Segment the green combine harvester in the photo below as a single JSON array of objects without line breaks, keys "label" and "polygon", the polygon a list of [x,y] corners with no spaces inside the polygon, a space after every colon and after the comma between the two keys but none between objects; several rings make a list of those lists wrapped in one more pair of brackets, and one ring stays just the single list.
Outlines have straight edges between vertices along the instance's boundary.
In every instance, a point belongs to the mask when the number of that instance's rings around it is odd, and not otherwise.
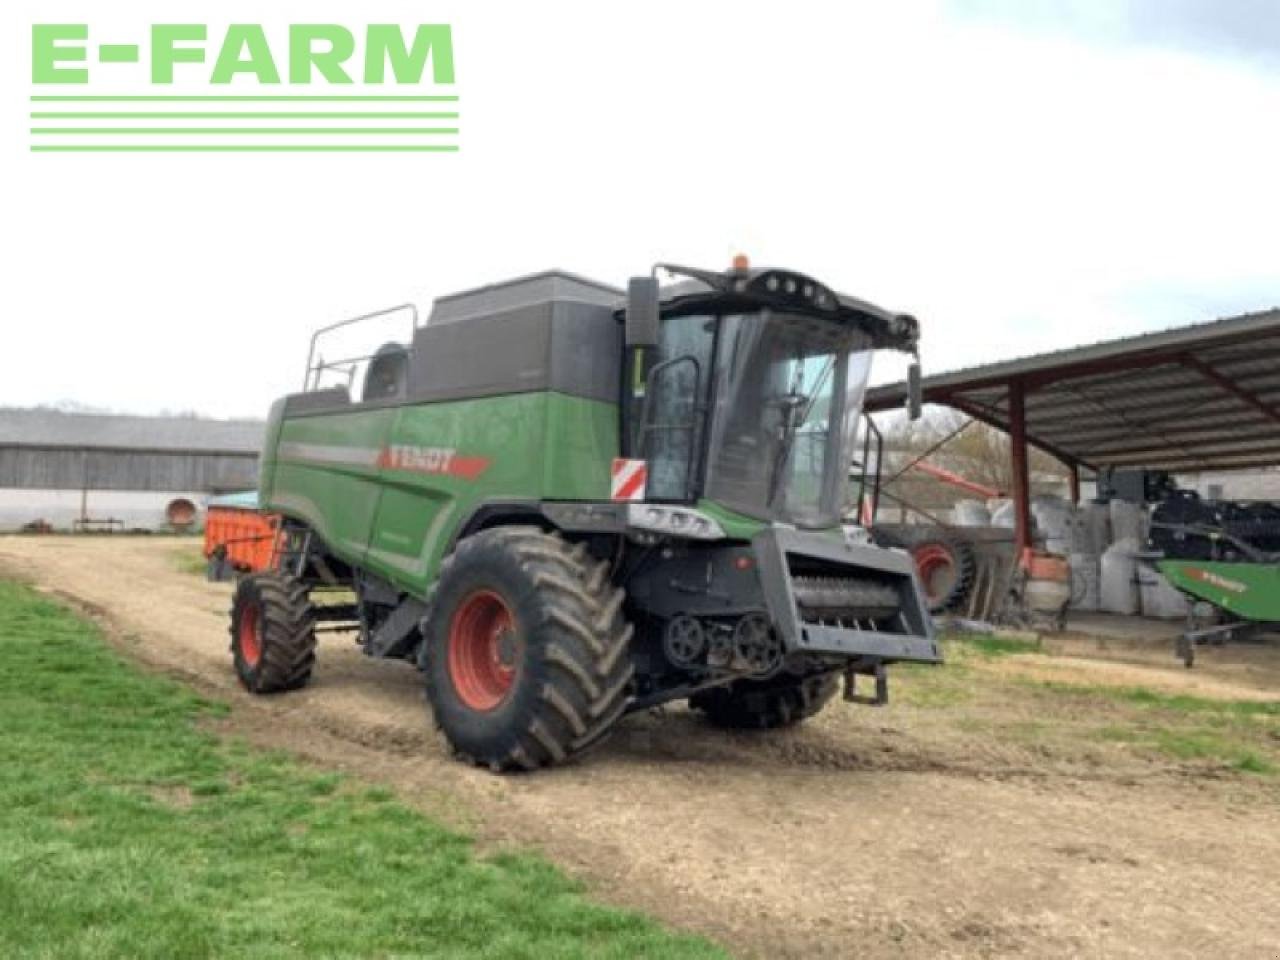
[{"label": "green combine harvester", "polygon": [[[815,715],[845,680],[846,699],[882,704],[887,698],[886,665],[898,661],[939,662],[939,647],[908,555],[876,546],[861,529],[841,526],[848,472],[873,350],[917,351],[917,321],[846,296],[793,271],[750,269],[742,259],[724,273],[661,265],[680,281],[660,288],[657,267],[622,290],[554,271],[439,298],[424,326],[411,308],[411,338],[354,361],[326,363],[311,349],[304,391],[284,397],[272,407],[261,464],[261,505],[284,519],[273,570],[240,580],[230,615],[235,670],[248,690],[262,694],[302,687],[314,668],[317,629],[354,629],[365,653],[418,665],[435,719],[459,757],[495,770],[530,769],[565,760],[603,738],[623,714],[680,698],[725,727],[771,728]],[[914,410],[918,416],[918,366],[913,364]],[[859,692],[858,677],[872,679],[873,691]],[[325,387],[336,371],[349,382]]]}]

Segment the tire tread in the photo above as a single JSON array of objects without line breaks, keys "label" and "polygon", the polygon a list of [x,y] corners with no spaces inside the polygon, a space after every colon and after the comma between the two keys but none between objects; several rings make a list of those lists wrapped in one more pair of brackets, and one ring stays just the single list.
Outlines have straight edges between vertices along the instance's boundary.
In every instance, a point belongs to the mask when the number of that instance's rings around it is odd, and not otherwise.
[{"label": "tire tread", "polygon": [[[609,582],[607,562],[594,560],[583,543],[571,544],[558,534],[533,527],[501,527],[483,531],[463,540],[442,567],[439,583],[444,590],[449,579],[465,569],[509,560],[508,569],[518,569],[536,605],[537,617],[525,630],[534,639],[532,655],[540,659],[537,690],[523,716],[513,719],[509,736],[500,748],[454,750],[461,759],[497,770],[531,769],[563,762],[603,740],[626,710],[635,668],[627,655],[633,631],[622,615],[625,592]],[[428,690],[434,702],[433,678],[442,675],[444,626],[438,624],[423,656],[428,669]],[[450,730],[437,709],[437,723],[449,738]]]}]

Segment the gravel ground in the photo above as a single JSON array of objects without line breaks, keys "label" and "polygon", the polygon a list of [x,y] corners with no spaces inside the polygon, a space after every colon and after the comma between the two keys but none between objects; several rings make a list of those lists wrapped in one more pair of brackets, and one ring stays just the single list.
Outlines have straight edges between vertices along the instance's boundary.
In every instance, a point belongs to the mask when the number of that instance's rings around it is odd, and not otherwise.
[{"label": "gravel ground", "polygon": [[128,653],[232,703],[228,732],[390,785],[423,809],[475,833],[485,844],[536,847],[586,881],[598,896],[719,939],[745,956],[930,956],[1280,957],[1280,777],[1259,777],[1075,737],[1077,700],[1046,713],[1044,699],[1017,693],[1037,681],[1126,686],[1231,699],[1275,700],[1280,690],[1280,649],[1232,648],[1207,653],[1195,671],[1185,671],[1168,657],[1089,657],[1084,643],[1074,656],[1018,655],[959,672],[941,688],[921,686],[919,671],[897,674],[903,703],[879,710],[836,703],[800,729],[774,734],[728,734],[710,729],[682,707],[629,717],[609,743],[571,766],[527,776],[495,776],[457,764],[431,728],[417,673],[405,664],[368,661],[341,635],[325,637],[315,681],[302,692],[252,699],[235,683],[227,650],[228,585],[209,584],[182,568],[193,547],[170,539],[2,537],[0,569],[75,600],[98,616]]}]

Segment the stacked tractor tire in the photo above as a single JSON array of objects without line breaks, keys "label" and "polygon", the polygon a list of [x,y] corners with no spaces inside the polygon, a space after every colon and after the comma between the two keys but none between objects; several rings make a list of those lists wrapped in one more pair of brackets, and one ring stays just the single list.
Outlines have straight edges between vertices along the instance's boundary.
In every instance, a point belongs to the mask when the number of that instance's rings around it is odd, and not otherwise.
[{"label": "stacked tractor tire", "polygon": [[963,607],[972,587],[976,570],[976,558],[972,545],[961,537],[947,532],[937,527],[922,527],[915,529],[900,527],[890,531],[878,529],[875,534],[876,542],[882,546],[903,549],[911,553],[930,612],[936,614],[955,612]]}]

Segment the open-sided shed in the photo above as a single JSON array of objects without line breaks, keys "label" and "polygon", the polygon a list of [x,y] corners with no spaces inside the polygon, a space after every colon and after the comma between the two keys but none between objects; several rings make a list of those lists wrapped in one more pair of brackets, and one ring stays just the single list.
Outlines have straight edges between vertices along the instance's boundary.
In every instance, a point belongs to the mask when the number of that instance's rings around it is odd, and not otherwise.
[{"label": "open-sided shed", "polygon": [[[1070,466],[1077,490],[1080,468],[1143,467],[1180,472],[1250,468],[1280,464],[1280,310],[1271,310],[930,376],[923,381],[925,402],[947,405],[1011,435],[1018,543],[1030,545],[1027,447],[1036,446]],[[896,383],[869,390],[866,407],[870,413],[902,407],[906,397],[906,384]]]}]

